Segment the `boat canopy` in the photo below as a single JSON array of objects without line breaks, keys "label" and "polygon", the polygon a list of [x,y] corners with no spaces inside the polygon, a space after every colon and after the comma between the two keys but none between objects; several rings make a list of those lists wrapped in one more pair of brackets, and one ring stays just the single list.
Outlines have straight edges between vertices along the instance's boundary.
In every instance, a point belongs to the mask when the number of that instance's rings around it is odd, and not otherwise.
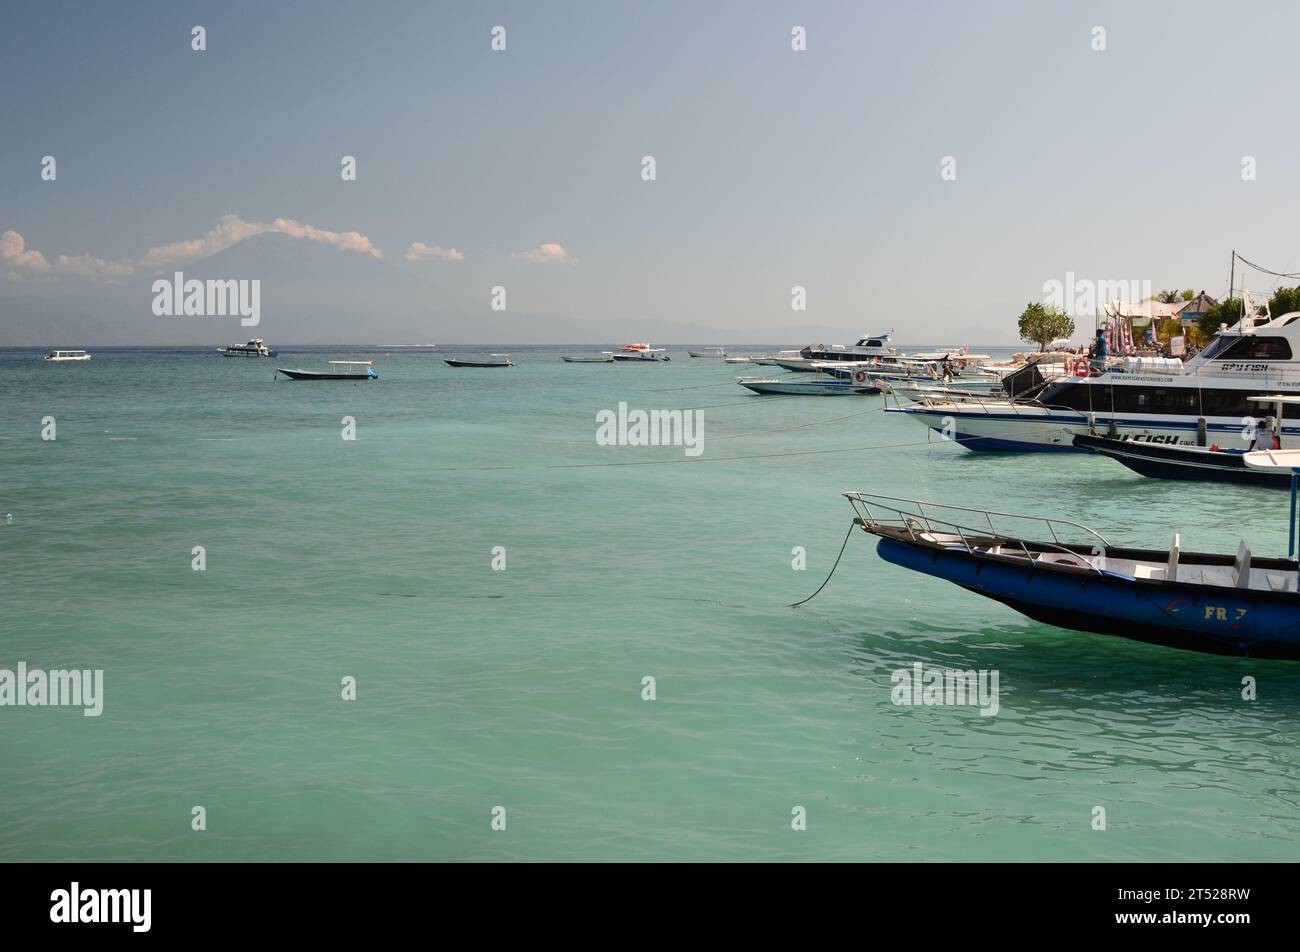
[{"label": "boat canopy", "polygon": [[363,365],[368,366],[373,365],[374,361],[373,360],[361,361],[354,361],[332,360],[327,362],[336,365]]},{"label": "boat canopy", "polygon": [[1272,395],[1252,396],[1246,398],[1250,401],[1259,403],[1296,405],[1300,403],[1300,395],[1294,394],[1287,395],[1277,394]]}]

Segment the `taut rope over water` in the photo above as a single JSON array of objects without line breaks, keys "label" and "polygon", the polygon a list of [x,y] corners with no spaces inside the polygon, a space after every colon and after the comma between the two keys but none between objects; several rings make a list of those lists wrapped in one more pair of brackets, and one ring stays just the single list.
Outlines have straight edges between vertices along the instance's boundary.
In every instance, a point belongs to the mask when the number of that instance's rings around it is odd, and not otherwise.
[{"label": "taut rope over water", "polygon": [[842,545],[840,551],[830,572],[826,578],[816,591],[806,598],[790,605],[788,607],[798,607],[814,598],[824,589],[831,579],[836,570],[849,541],[854,529],[859,521],[855,518],[851,523]]}]

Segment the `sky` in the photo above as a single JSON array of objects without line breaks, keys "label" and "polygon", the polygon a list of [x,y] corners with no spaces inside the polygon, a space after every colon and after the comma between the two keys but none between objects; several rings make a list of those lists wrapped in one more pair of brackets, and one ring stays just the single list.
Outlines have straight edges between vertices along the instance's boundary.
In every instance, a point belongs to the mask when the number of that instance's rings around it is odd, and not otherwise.
[{"label": "sky", "polygon": [[[1293,120],[1296,4],[1178,2],[611,3],[245,2],[5,3],[0,30],[6,89],[0,100],[0,345],[79,343],[60,335],[83,333],[101,343],[228,342],[245,330],[228,316],[182,320],[153,313],[151,283],[159,273],[261,281],[261,336],[302,343],[350,340],[553,342],[645,339],[649,329],[687,341],[780,341],[893,329],[898,340],[953,343],[1014,343],[1016,315],[1052,281],[1132,281],[1224,294],[1232,249],[1276,271],[1300,271],[1300,249],[1289,227],[1300,197],[1300,129]],[[1253,275],[1247,286],[1266,295],[1276,279]],[[506,288],[506,311],[491,311],[493,287]],[[191,49],[194,25],[206,28],[206,51]],[[806,288],[806,310],[792,309],[793,287]],[[356,157],[355,182],[340,175],[346,155]],[[493,27],[505,27],[505,50],[492,50]],[[42,179],[43,157],[55,157],[55,180]],[[807,49],[792,50],[794,28],[803,27]],[[643,178],[643,157],[654,157],[655,179]]]}]

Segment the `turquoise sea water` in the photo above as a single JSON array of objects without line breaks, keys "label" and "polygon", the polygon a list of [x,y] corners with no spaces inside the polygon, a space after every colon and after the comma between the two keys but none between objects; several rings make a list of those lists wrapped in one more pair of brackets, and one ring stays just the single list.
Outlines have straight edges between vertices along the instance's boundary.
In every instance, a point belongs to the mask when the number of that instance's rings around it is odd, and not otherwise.
[{"label": "turquoise sea water", "polygon": [[[689,359],[681,346],[666,365],[565,365],[557,356],[579,348],[515,348],[513,370],[452,370],[443,351],[286,348],[278,361],[221,359],[209,351],[98,350],[90,364],[46,365],[34,351],[0,351],[0,667],[103,668],[106,701],[98,719],[67,708],[0,708],[0,853],[5,860],[1294,860],[1300,840],[1300,665],[1186,653],[1034,623],[1001,605],[880,561],[867,537],[854,537],[825,592],[794,610],[830,570],[853,513],[839,492],[866,490],[1078,519],[1120,543],[1164,545],[1177,529],[1190,549],[1232,549],[1244,535],[1259,554],[1286,552],[1285,493],[1143,480],[1108,460],[1079,456],[971,454],[880,408],[880,398],[750,398],[733,377],[772,370]],[[705,407],[705,453],[694,462],[677,447],[598,447],[596,414],[622,401],[635,408]],[[971,708],[892,705],[891,673],[914,663],[1000,671],[1001,712],[988,718]],[[319,366],[328,358],[376,358],[378,384],[276,383],[273,366]],[[1258,701],[1240,699],[1244,676],[1258,679]],[[207,831],[191,831],[193,806],[207,809]],[[207,571],[191,570],[193,546],[206,547]],[[57,439],[40,440],[42,417],[56,418]],[[793,547],[807,548],[807,571],[791,569]],[[806,808],[807,830],[791,830],[793,807]],[[341,439],[342,417],[355,417],[357,440]],[[346,676],[356,677],[357,700],[340,699]],[[491,829],[493,807],[506,808],[506,830]],[[1091,828],[1095,806],[1106,808],[1107,830]],[[641,700],[644,677],[655,677],[656,700]],[[505,547],[506,570],[492,570],[495,546]]]}]

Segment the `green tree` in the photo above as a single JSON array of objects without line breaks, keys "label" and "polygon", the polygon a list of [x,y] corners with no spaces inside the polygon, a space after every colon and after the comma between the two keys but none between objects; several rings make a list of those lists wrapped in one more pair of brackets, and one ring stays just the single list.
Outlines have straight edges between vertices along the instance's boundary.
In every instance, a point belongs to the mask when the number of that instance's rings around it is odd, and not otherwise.
[{"label": "green tree", "polygon": [[1183,290],[1181,294],[1181,300],[1185,302],[1187,301],[1191,301],[1196,295],[1194,290],[1190,288]]},{"label": "green tree", "polygon": [[1300,287],[1294,288],[1281,288],[1277,290],[1269,302],[1269,312],[1274,318],[1293,311],[1300,311]]},{"label": "green tree", "polygon": [[1177,303],[1182,299],[1180,296],[1181,292],[1174,290],[1166,290],[1160,292],[1152,299],[1162,303],[1169,304]]},{"label": "green tree", "polygon": [[1017,320],[1021,339],[1029,343],[1038,343],[1040,351],[1044,350],[1049,342],[1059,338],[1067,338],[1073,335],[1075,328],[1074,320],[1063,311],[1037,302],[1030,302]]},{"label": "green tree", "polygon": [[1234,325],[1241,319],[1243,304],[1241,299],[1229,298],[1214,306],[1199,319],[1198,328],[1207,338],[1211,338],[1218,332],[1220,324]]}]

